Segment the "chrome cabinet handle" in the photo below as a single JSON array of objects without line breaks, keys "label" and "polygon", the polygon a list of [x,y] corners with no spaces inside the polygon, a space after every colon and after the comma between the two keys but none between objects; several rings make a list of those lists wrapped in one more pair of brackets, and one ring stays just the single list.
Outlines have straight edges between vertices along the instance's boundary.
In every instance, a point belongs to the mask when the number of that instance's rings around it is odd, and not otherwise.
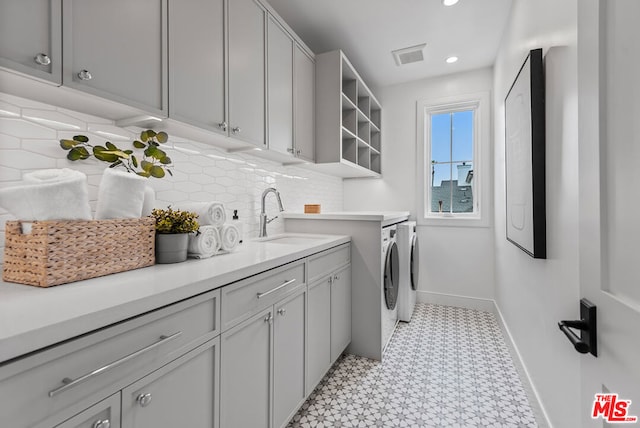
[{"label": "chrome cabinet handle", "polygon": [[241,128],[239,127],[233,127],[231,130],[233,134],[237,134],[241,132]]},{"label": "chrome cabinet handle", "polygon": [[264,322],[266,322],[270,324],[272,324],[273,318],[271,313],[270,313],[264,318]]},{"label": "chrome cabinet handle", "polygon": [[295,149],[293,148],[287,148],[287,152],[294,154],[295,153]]},{"label": "chrome cabinet handle", "polygon": [[334,278],[335,281],[338,281],[340,278],[340,276],[336,274],[335,274],[333,278]]},{"label": "chrome cabinet handle", "polygon": [[258,293],[257,294],[257,298],[259,299],[266,296],[295,282],[296,280],[295,278],[290,280],[286,281],[282,284],[266,292]]},{"label": "chrome cabinet handle", "polygon": [[295,151],[296,156],[300,156],[301,152],[301,149],[296,149],[296,153]]},{"label": "chrome cabinet handle", "polygon": [[227,126],[228,126],[226,122],[227,121],[219,123],[218,122],[218,126],[221,130],[225,131],[227,130]]},{"label": "chrome cabinet handle", "polygon": [[81,70],[77,75],[79,79],[84,81],[88,81],[92,79],[92,77],[91,73],[87,70],[85,69],[86,70]]},{"label": "chrome cabinet handle", "polygon": [[278,314],[281,314],[279,315],[284,316],[286,313],[286,309],[282,308],[278,310]]},{"label": "chrome cabinet handle", "polygon": [[147,393],[145,394],[141,394],[136,398],[136,402],[142,407],[146,407],[147,406],[151,403],[152,399],[152,395],[151,393]]},{"label": "chrome cabinet handle", "polygon": [[90,379],[91,378],[100,374],[106,372],[131,360],[142,354],[154,349],[166,343],[179,337],[183,333],[180,331],[169,336],[160,336],[160,340],[148,346],[123,357],[122,358],[97,369],[90,372],[75,379],[65,378],[62,381],[63,385],[53,390],[48,393],[49,397],[52,397]]},{"label": "chrome cabinet handle", "polygon": [[107,420],[98,420],[93,423],[92,428],[110,428],[110,422],[107,418]]},{"label": "chrome cabinet handle", "polygon": [[44,53],[39,53],[34,57],[34,61],[38,64],[44,66],[51,64],[51,60],[49,56]]}]

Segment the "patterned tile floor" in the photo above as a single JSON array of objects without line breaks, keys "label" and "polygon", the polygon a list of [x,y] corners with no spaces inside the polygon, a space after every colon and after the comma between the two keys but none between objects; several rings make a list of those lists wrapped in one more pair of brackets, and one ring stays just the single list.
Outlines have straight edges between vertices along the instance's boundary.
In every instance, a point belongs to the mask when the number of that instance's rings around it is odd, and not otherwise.
[{"label": "patterned tile floor", "polygon": [[537,427],[536,420],[500,329],[493,314],[481,311],[428,304],[417,304],[411,323],[400,323],[387,349],[383,363],[351,355],[344,355],[337,361],[290,422],[287,428],[359,427]]}]

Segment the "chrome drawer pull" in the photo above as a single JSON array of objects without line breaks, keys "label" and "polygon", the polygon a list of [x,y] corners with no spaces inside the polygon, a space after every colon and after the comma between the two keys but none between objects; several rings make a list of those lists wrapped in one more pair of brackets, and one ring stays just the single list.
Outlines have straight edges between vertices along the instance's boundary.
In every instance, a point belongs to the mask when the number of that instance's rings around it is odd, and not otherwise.
[{"label": "chrome drawer pull", "polygon": [[282,284],[266,292],[261,293],[257,293],[257,298],[259,299],[268,295],[282,288],[295,282],[296,280],[295,278],[290,280],[286,281]]},{"label": "chrome drawer pull", "polygon": [[48,393],[49,397],[53,397],[58,394],[67,390],[95,376],[114,368],[131,360],[174,339],[180,336],[183,333],[180,331],[169,336],[161,336],[160,340],[146,347],[127,355],[122,358],[95,370],[75,379],[65,378],[62,381],[63,385],[53,390]]}]

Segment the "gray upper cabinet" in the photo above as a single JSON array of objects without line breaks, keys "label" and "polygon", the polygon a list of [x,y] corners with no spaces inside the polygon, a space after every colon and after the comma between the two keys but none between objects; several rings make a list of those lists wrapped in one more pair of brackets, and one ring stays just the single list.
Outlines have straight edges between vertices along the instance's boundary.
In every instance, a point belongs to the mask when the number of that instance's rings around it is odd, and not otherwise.
[{"label": "gray upper cabinet", "polygon": [[62,68],[61,43],[62,30],[61,25],[61,0],[32,0],[28,1],[0,0],[0,67],[23,73],[47,81],[60,84]]},{"label": "gray upper cabinet", "polygon": [[230,0],[228,12],[229,61],[228,65],[229,73],[229,118],[230,136],[245,141],[260,147],[265,146],[265,34],[266,12],[255,0]]},{"label": "gray upper cabinet", "polygon": [[64,52],[63,71],[63,84],[70,87],[138,108],[153,114],[166,115],[167,109],[167,0],[63,0],[63,48]]},{"label": "gray upper cabinet", "polygon": [[267,52],[268,64],[268,143],[269,149],[284,153],[293,153],[293,48],[294,44],[289,34],[269,15],[267,32],[268,42]]},{"label": "gray upper cabinet", "polygon": [[296,44],[294,52],[294,140],[296,156],[310,162],[315,162],[315,61],[304,52],[300,46]]},{"label": "gray upper cabinet", "polygon": [[211,131],[227,134],[225,66],[225,27],[224,0],[180,0],[169,2],[169,16],[168,20],[169,30],[169,117]]}]

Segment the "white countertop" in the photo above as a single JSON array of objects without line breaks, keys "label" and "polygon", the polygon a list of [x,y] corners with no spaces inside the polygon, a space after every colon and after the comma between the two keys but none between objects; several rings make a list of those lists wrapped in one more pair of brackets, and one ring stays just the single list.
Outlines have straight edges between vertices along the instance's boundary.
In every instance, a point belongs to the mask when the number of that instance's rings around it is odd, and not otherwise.
[{"label": "white countertop", "polygon": [[350,241],[350,236],[327,235],[283,234],[277,236],[304,237],[314,237],[318,239],[291,244],[248,241],[240,245],[235,252],[201,260],[189,260],[183,263],[159,265],[48,288],[0,282],[0,362],[31,352],[163,306],[228,284]]},{"label": "white countertop", "polygon": [[311,214],[288,212],[282,213],[282,217],[286,219],[305,219],[338,220],[367,221],[392,222],[396,220],[401,221],[408,219],[410,213],[407,211],[347,211],[345,212],[329,212],[317,214]]}]

